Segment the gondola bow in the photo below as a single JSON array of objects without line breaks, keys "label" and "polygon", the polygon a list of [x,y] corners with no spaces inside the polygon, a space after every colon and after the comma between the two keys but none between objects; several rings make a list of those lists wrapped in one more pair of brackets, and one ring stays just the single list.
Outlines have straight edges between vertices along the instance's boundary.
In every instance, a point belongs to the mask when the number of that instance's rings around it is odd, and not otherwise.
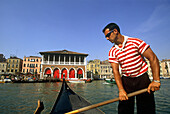
[{"label": "gondola bow", "polygon": [[[80,96],[78,95],[72,90],[70,88],[65,81],[64,79],[62,85],[60,92],[54,105],[52,109],[50,114],[63,114],[70,111],[78,109],[84,107],[91,105],[91,103],[90,103],[86,100]],[[94,109],[89,110],[82,112],[80,113],[82,114],[103,114],[105,113],[100,110],[101,109],[96,108]]]}]

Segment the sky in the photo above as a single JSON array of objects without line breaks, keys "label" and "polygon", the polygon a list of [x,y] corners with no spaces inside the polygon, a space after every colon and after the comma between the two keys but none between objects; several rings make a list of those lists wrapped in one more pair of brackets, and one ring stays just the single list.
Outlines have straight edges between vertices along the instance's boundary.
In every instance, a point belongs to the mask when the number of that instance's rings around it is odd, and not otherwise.
[{"label": "sky", "polygon": [[67,50],[76,52],[89,54],[86,60],[95,60],[93,59],[108,60],[108,53],[110,49],[114,44],[107,41],[102,31],[105,26],[110,23],[117,23],[120,27],[122,34],[127,36],[139,38],[145,41],[151,48],[155,53],[158,56],[159,60],[166,59],[170,59],[170,12],[170,0],[0,0],[0,53],[3,54],[7,59],[11,56],[16,56],[22,59],[25,56],[41,56],[38,52],[50,51]]}]

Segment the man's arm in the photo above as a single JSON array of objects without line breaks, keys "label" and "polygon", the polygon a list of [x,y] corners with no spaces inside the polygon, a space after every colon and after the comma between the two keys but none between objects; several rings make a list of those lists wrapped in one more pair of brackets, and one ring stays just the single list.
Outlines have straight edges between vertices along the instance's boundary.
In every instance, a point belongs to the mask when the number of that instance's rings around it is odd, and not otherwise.
[{"label": "man's arm", "polygon": [[113,71],[114,77],[117,84],[117,86],[119,90],[119,98],[121,101],[124,100],[128,100],[127,94],[126,91],[125,91],[123,86],[121,77],[119,71],[119,64],[115,63],[111,63],[111,64]]},{"label": "man's arm", "polygon": [[148,91],[150,94],[150,90],[155,91],[159,90],[161,84],[159,82],[155,82],[154,80],[159,81],[160,81],[160,70],[159,61],[157,57],[151,49],[150,47],[143,53],[144,57],[145,57],[149,60],[150,64],[152,70],[153,80],[150,85],[148,87]]}]

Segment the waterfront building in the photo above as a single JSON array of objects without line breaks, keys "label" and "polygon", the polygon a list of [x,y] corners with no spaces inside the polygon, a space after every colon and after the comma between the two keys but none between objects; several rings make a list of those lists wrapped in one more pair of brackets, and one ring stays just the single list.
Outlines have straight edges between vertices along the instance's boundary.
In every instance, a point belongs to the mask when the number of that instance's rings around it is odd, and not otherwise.
[{"label": "waterfront building", "polygon": [[[88,72],[92,72],[94,76],[97,72],[97,75],[99,75],[101,79],[102,78],[112,78],[114,77],[111,65],[108,61],[109,60],[101,61],[98,59],[94,59],[96,60],[90,60],[87,65],[87,70]],[[152,72],[149,61],[146,59],[147,64],[148,66],[148,70],[147,72],[150,77],[152,77]],[[161,61],[159,61],[160,67],[160,76],[163,76],[163,69]],[[167,60],[166,63],[167,64],[163,66],[167,66],[166,67],[167,70],[169,68],[170,64],[170,59],[168,64]],[[119,68],[119,71],[121,75],[121,68]],[[166,72],[169,72],[169,69],[168,71],[166,70]],[[169,64],[169,66],[167,65]],[[168,75],[167,73],[166,75]],[[165,76],[165,73],[164,74]]]},{"label": "waterfront building", "polygon": [[7,73],[7,62],[0,62],[0,75],[3,75]]},{"label": "waterfront building", "polygon": [[22,69],[22,73],[26,74],[30,74],[38,76],[40,75],[41,67],[41,57],[34,56],[30,56],[28,57],[24,56],[23,60]]},{"label": "waterfront building", "polygon": [[22,66],[23,60],[19,58],[18,58],[15,56],[11,56],[11,57],[7,59],[7,72],[10,74],[19,75],[22,71]]},{"label": "waterfront building", "polygon": [[6,59],[4,55],[2,54],[0,54],[0,62],[6,62]]},{"label": "waterfront building", "polygon": [[85,79],[87,78],[86,65],[86,58],[88,55],[89,54],[75,52],[66,50],[62,50],[58,51],[52,51],[40,52],[40,53],[42,56],[42,61],[41,65],[42,73],[41,71],[40,76],[42,79],[45,78],[52,77],[50,78],[57,79],[55,78],[62,79],[64,76],[67,79],[74,78],[76,79],[81,78]]},{"label": "waterfront building", "polygon": [[87,71],[93,74],[94,75],[100,75],[101,74],[100,70],[101,72],[100,64],[100,60],[98,59],[94,59],[96,60],[90,60],[87,65]]},{"label": "waterfront building", "polygon": [[111,65],[108,60],[104,60],[106,61],[102,61],[100,66],[101,68],[101,75],[100,73],[101,76],[99,77],[104,78],[114,78],[113,71]]},{"label": "waterfront building", "polygon": [[111,64],[107,61],[109,60],[101,61],[98,59],[94,59],[96,60],[90,60],[87,65],[87,71],[92,73],[94,75],[98,75],[100,79],[101,78],[113,78],[113,74]]},{"label": "waterfront building", "polygon": [[163,59],[161,62],[162,69],[163,73],[163,76],[170,76],[170,59]]},{"label": "waterfront building", "polygon": [[[148,71],[147,72],[150,78],[151,76],[152,78],[152,72],[149,60],[147,59],[145,59],[148,66]],[[161,65],[161,61],[159,61],[160,69],[160,76],[164,75],[163,74],[162,66]]]}]

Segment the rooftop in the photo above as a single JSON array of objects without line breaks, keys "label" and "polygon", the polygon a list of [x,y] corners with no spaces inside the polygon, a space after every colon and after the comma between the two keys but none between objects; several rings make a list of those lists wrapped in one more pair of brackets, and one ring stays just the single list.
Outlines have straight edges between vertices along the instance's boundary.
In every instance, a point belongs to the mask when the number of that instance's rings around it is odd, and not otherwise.
[{"label": "rooftop", "polygon": [[55,54],[68,55],[81,55],[88,56],[88,54],[75,52],[66,50],[60,50],[58,51],[50,51],[42,52],[38,52],[42,55],[43,54]]},{"label": "rooftop", "polygon": [[28,56],[30,57],[23,56],[26,58],[42,58],[38,56]]}]

